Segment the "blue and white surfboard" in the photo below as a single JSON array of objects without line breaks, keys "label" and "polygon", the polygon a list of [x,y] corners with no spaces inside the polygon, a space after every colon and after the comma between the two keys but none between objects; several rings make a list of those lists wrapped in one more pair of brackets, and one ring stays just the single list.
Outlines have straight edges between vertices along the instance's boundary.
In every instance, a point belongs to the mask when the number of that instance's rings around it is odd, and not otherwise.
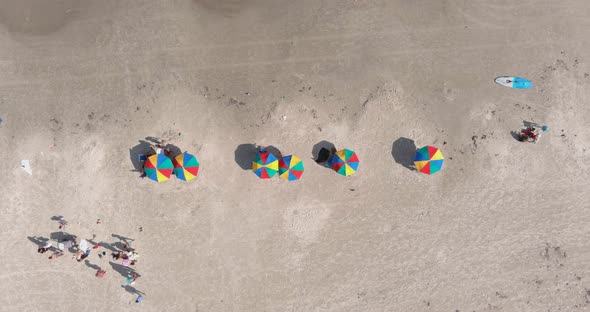
[{"label": "blue and white surfboard", "polygon": [[501,85],[508,87],[520,89],[527,89],[533,86],[532,82],[526,79],[517,77],[512,77],[502,76],[504,77],[499,77],[495,79],[495,82]]}]

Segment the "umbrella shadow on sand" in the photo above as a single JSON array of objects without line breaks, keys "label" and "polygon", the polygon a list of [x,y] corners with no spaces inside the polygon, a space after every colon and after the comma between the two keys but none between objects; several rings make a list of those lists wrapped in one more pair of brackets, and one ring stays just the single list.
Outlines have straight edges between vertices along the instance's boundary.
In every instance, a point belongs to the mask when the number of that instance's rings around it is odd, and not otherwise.
[{"label": "umbrella shadow on sand", "polygon": [[59,242],[61,242],[65,240],[74,240],[78,237],[75,235],[67,233],[69,232],[57,231],[59,232],[54,232],[50,233],[50,239],[55,240]]},{"label": "umbrella shadow on sand", "polygon": [[512,131],[510,132],[512,136],[515,140],[516,140],[520,142],[522,142],[521,139],[520,134],[516,131]]},{"label": "umbrella shadow on sand", "polygon": [[151,147],[151,143],[143,140],[139,140],[139,144],[129,149],[130,159],[132,164],[134,168],[132,171],[137,172],[141,172],[143,165],[144,161],[140,160],[139,157],[141,155],[147,155],[151,153],[153,153],[153,151]]},{"label": "umbrella shadow on sand", "polygon": [[165,149],[169,149],[170,151],[170,155],[169,155],[171,159],[172,159],[177,156],[181,154],[182,154],[182,149],[177,146],[172,144],[168,144],[164,146]]},{"label": "umbrella shadow on sand", "polygon": [[[236,149],[234,153],[235,161],[238,166],[244,170],[252,170],[252,162],[260,148],[254,144],[240,144]],[[279,149],[271,145],[263,148],[264,149],[275,156],[278,159],[282,158],[282,155]]]},{"label": "umbrella shadow on sand", "polygon": [[282,154],[279,149],[271,145],[271,146],[264,147],[264,150],[268,151],[270,154],[274,155],[277,159],[281,159],[282,158]]},{"label": "umbrella shadow on sand", "polygon": [[[327,155],[320,155],[320,151],[322,151],[322,149],[328,150],[331,156],[331,154],[336,148],[334,144],[330,142],[323,140],[314,145],[312,149],[312,158],[316,163],[325,167],[326,166],[322,164],[325,164],[328,159],[322,159],[327,157],[325,156]],[[329,155],[328,158],[330,157]]]},{"label": "umbrella shadow on sand", "polygon": [[416,153],[416,146],[414,141],[407,138],[401,137],[393,142],[391,154],[395,161],[395,162],[412,171],[416,171],[415,165],[413,160]]},{"label": "umbrella shadow on sand", "polygon": [[240,144],[236,149],[234,153],[236,163],[241,169],[246,170],[252,170],[252,161],[258,151],[258,147],[253,144]]}]

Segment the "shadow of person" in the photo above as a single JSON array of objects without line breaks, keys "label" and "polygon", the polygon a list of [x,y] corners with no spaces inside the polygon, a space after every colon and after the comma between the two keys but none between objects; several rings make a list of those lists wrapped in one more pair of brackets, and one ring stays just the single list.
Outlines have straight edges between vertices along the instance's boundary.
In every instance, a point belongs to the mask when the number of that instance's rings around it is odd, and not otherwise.
[{"label": "shadow of person", "polygon": [[[102,247],[110,251],[114,252],[118,252],[119,250],[114,245],[115,243],[110,244],[106,242],[102,242],[96,243],[90,241],[88,241],[92,243],[90,244],[96,245],[98,244],[99,247]],[[117,243],[121,244],[123,247],[123,244],[119,242]]]},{"label": "shadow of person", "polygon": [[134,239],[126,237],[116,234],[115,235],[113,232],[112,237],[119,239],[119,240],[125,242],[123,243],[129,244],[134,241]]},{"label": "shadow of person", "polygon": [[133,250],[135,249],[131,248],[131,244],[135,240],[133,239],[116,234],[113,233],[112,236],[120,240],[118,242],[114,242],[110,244],[110,247],[104,246],[106,248],[110,250],[117,251],[123,251]]},{"label": "shadow of person", "polygon": [[141,155],[147,155],[154,152],[151,148],[151,144],[148,142],[143,140],[139,140],[139,144],[129,149],[130,159],[134,169],[131,171],[140,172],[143,166],[144,161],[140,160],[139,157]]},{"label": "shadow of person", "polygon": [[129,244],[124,243],[119,241],[120,242],[114,242],[110,244],[113,249],[115,249],[115,251],[128,251],[131,249]]},{"label": "shadow of person", "polygon": [[161,140],[155,137],[149,136],[145,138],[145,140],[151,142],[155,144],[161,144]]},{"label": "shadow of person", "polygon": [[95,270],[99,270],[101,269],[100,266],[90,263],[89,260],[85,260],[85,265]]},{"label": "shadow of person", "polygon": [[31,236],[27,237],[30,241],[37,245],[39,246],[37,247],[42,247],[49,239],[47,238],[35,236]]},{"label": "shadow of person", "polygon": [[[114,252],[118,252],[119,250],[114,247],[115,243],[110,244],[106,242],[97,242],[92,239],[85,239],[93,246],[97,246],[102,247],[110,251]],[[124,244],[119,242],[116,242],[122,245],[120,246],[124,246]]]},{"label": "shadow of person", "polygon": [[128,292],[135,295],[145,295],[145,293],[141,291],[138,290],[132,286],[128,285],[121,285],[121,287],[125,289]]},{"label": "shadow of person", "polygon": [[64,217],[60,215],[55,215],[57,216],[53,216],[49,219],[51,220],[56,221],[61,221]]},{"label": "shadow of person", "polygon": [[134,269],[123,265],[112,262],[109,262],[110,266],[111,264],[112,269],[120,274],[124,277],[128,277],[133,271],[134,273]]},{"label": "shadow of person", "polygon": [[241,169],[246,170],[252,170],[252,162],[258,151],[258,147],[253,144],[240,144],[236,149],[234,153],[236,163]]},{"label": "shadow of person", "polygon": [[417,149],[414,141],[407,138],[401,137],[393,142],[391,154],[396,163],[400,164],[404,167],[410,170],[415,171],[416,169],[413,160]]}]

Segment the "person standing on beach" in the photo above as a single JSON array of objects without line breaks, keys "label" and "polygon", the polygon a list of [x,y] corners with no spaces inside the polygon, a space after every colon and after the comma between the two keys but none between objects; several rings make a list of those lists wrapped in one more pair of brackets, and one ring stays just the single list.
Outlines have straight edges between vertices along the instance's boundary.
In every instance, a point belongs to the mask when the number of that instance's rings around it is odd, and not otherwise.
[{"label": "person standing on beach", "polygon": [[133,285],[135,284],[135,281],[141,276],[138,273],[134,272],[132,272],[131,275],[129,275],[126,281],[126,284]]},{"label": "person standing on beach", "polygon": [[68,223],[63,216],[61,217],[60,218],[58,222],[59,226],[57,227],[61,230],[65,230],[65,228]]},{"label": "person standing on beach", "polygon": [[89,256],[90,253],[83,253],[78,261],[79,262],[80,262]]},{"label": "person standing on beach", "polygon": [[76,252],[75,259],[79,262],[81,262],[83,260],[82,255],[83,255],[83,251],[79,250]]},{"label": "person standing on beach", "polygon": [[89,256],[90,252],[90,249],[85,249],[87,250],[78,250],[76,254],[76,259],[79,263],[80,262]]}]

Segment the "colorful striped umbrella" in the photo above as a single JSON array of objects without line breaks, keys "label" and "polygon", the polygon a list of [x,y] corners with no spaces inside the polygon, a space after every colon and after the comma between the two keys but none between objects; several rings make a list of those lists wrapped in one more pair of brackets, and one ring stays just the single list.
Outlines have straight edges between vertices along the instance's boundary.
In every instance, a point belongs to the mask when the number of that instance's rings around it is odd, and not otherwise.
[{"label": "colorful striped umbrella", "polygon": [[355,152],[347,149],[343,149],[335,153],[330,160],[328,165],[333,169],[340,174],[344,176],[348,176],[355,173],[358,169],[359,161],[358,157]]},{"label": "colorful striped umbrella", "polygon": [[426,146],[417,150],[415,155],[414,162],[417,170],[428,175],[438,172],[442,167],[444,160],[444,156],[438,148],[430,146]]},{"label": "colorful striped umbrella", "polygon": [[302,160],[296,156],[293,155],[289,155],[284,157],[279,160],[279,176],[284,179],[288,181],[294,181],[300,179],[304,171],[304,166]]},{"label": "colorful striped umbrella", "polygon": [[156,154],[149,157],[146,161],[144,167],[145,173],[147,177],[157,182],[161,182],[169,179],[171,174],[173,170],[173,166],[172,162],[169,158],[162,154]]},{"label": "colorful striped umbrella", "polygon": [[273,177],[277,173],[278,169],[278,159],[272,154],[264,150],[260,150],[257,154],[252,163],[252,169],[256,175],[263,179],[267,179]]},{"label": "colorful striped umbrella", "polygon": [[189,181],[193,179],[197,176],[199,169],[200,164],[195,156],[186,152],[176,156],[173,161],[174,167],[174,174],[180,179],[184,181]]}]

